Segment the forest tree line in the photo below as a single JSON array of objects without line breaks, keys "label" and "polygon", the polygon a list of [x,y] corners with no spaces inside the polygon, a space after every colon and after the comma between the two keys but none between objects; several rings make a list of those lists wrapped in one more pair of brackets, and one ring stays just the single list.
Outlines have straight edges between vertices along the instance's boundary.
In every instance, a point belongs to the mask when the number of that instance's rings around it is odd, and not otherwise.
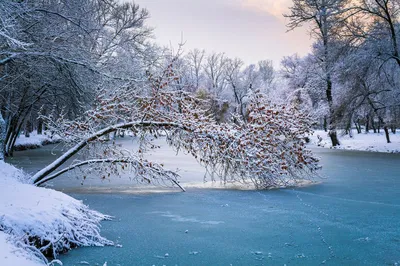
[{"label": "forest tree line", "polygon": [[63,115],[72,120],[92,107],[99,91],[123,87],[144,88],[138,93],[147,94],[145,84],[154,73],[161,73],[174,57],[174,71],[178,77],[168,84],[173,90],[189,92],[197,98],[207,100],[207,110],[218,123],[239,119],[248,120],[248,101],[255,91],[262,91],[271,103],[290,103],[297,108],[312,113],[315,127],[322,128],[329,132],[333,145],[339,145],[338,130],[349,133],[353,127],[359,132],[385,130],[388,143],[390,130],[394,133],[400,122],[399,87],[400,56],[398,36],[400,32],[399,23],[400,1],[396,0],[294,0],[288,15],[288,30],[310,25],[314,42],[311,52],[303,57],[292,55],[284,58],[279,69],[274,69],[272,61],[264,60],[247,65],[240,58],[230,58],[226,54],[195,49],[187,52],[184,45],[175,51],[155,44],[151,28],[146,24],[150,12],[133,3],[122,4],[114,0],[34,0],[16,1],[0,1],[0,83],[1,133],[0,142],[5,155],[11,157],[16,139],[22,132],[26,135],[35,130],[41,135],[45,127],[41,117],[51,115],[55,117]]}]

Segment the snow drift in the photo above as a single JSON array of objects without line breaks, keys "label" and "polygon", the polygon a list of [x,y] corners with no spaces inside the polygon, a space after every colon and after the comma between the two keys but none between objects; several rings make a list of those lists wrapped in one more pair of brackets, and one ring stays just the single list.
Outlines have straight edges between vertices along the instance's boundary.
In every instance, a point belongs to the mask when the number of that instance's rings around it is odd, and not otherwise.
[{"label": "snow drift", "polygon": [[[72,248],[80,246],[97,246],[112,245],[113,243],[100,235],[100,221],[111,218],[98,212],[91,210],[81,202],[60,192],[50,189],[36,187],[29,183],[29,177],[23,172],[0,160],[0,175],[2,179],[2,185],[0,189],[0,265],[35,265],[48,264],[48,258],[56,258],[58,254],[65,252]],[[30,263],[20,263],[26,259]]]}]

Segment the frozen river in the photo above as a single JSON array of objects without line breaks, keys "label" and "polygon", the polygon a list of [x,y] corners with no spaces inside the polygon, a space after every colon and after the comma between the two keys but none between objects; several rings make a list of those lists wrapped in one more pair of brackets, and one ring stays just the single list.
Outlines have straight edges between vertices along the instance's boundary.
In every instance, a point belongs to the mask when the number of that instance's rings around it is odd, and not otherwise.
[{"label": "frozen river", "polygon": [[[152,155],[153,159],[162,161],[173,169],[177,164],[181,167],[182,183],[190,186],[187,193],[166,192],[162,193],[138,193],[128,178],[102,182],[94,180],[81,187],[79,179],[64,177],[54,183],[55,188],[61,189],[82,200],[92,208],[115,217],[113,221],[102,222],[102,234],[117,243],[117,247],[91,248],[78,248],[61,257],[64,265],[103,265],[107,260],[107,266],[125,265],[286,265],[400,265],[400,155],[382,154],[316,149],[324,167],[322,173],[326,177],[321,184],[298,189],[287,189],[268,191],[252,191],[200,189],[195,184],[200,183],[204,173],[195,161],[183,155],[176,157],[164,150]],[[52,159],[48,156],[51,145],[42,149],[16,153],[13,163],[33,172]]]}]

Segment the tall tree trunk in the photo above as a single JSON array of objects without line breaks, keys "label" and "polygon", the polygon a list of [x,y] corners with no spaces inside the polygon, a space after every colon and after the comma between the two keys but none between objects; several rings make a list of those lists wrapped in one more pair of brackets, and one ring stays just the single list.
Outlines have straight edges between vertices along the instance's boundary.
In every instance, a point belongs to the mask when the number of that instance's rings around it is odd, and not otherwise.
[{"label": "tall tree trunk", "polygon": [[[331,141],[333,147],[340,145],[337,135],[335,113],[333,107],[332,84],[331,69],[331,65],[329,51],[329,43],[328,26],[327,15],[326,13],[322,15],[323,23],[320,29],[323,37],[324,55],[324,60],[326,80],[326,95],[328,103],[329,109],[329,134]],[[323,11],[326,12],[326,10]]]},{"label": "tall tree trunk", "polygon": [[5,156],[10,156],[10,147],[12,140],[13,136],[14,136],[17,125],[17,121],[16,121],[15,117],[10,117],[8,120],[8,124],[6,124],[6,128],[7,128],[4,140],[4,150]]},{"label": "tall tree trunk", "polygon": [[333,106],[332,87],[332,83],[330,73],[327,73],[327,85],[326,94],[329,106],[330,117],[329,122],[329,134],[333,148],[340,145],[340,143],[337,136],[335,116]]},{"label": "tall tree trunk", "polygon": [[373,118],[371,118],[371,125],[373,129],[374,133],[377,133],[376,125]]},{"label": "tall tree trunk", "polygon": [[353,123],[355,123],[355,126],[358,134],[361,134],[362,132],[361,124],[359,119]]},{"label": "tall tree trunk", "polygon": [[32,124],[30,118],[26,120],[24,132],[25,137],[28,137],[26,138],[30,137],[30,133],[33,131],[32,128]]},{"label": "tall tree trunk", "polygon": [[389,130],[388,126],[385,123],[382,117],[379,113],[377,108],[375,106],[371,99],[368,97],[367,99],[369,104],[372,108],[373,109],[375,114],[378,116],[378,120],[379,124],[378,133],[381,126],[383,126],[387,143],[391,143],[390,139]]},{"label": "tall tree trunk", "polygon": [[37,129],[37,133],[38,135],[42,135],[43,133],[43,120],[39,118],[38,121]]},{"label": "tall tree trunk", "polygon": [[5,147],[5,143],[6,127],[6,123],[0,111],[0,160],[4,160]]},{"label": "tall tree trunk", "polygon": [[391,143],[390,139],[389,130],[388,126],[385,125],[384,128],[385,135],[387,143]]}]

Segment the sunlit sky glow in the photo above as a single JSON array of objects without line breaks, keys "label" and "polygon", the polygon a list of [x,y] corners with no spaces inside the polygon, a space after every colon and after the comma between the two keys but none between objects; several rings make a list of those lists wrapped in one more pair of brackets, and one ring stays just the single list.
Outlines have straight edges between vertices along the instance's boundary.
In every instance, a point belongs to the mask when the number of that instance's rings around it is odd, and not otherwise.
[{"label": "sunlit sky glow", "polygon": [[239,57],[249,64],[265,59],[271,59],[277,67],[282,57],[296,53],[303,55],[310,51],[311,40],[306,28],[297,29],[291,32],[287,32],[286,21],[282,14],[286,12],[291,4],[291,0],[134,0],[137,4],[148,9],[152,15],[147,24],[155,28],[155,36],[159,44],[176,46],[181,41],[182,37],[185,42],[185,50],[196,48],[204,49],[208,51],[223,52],[230,57]]}]

